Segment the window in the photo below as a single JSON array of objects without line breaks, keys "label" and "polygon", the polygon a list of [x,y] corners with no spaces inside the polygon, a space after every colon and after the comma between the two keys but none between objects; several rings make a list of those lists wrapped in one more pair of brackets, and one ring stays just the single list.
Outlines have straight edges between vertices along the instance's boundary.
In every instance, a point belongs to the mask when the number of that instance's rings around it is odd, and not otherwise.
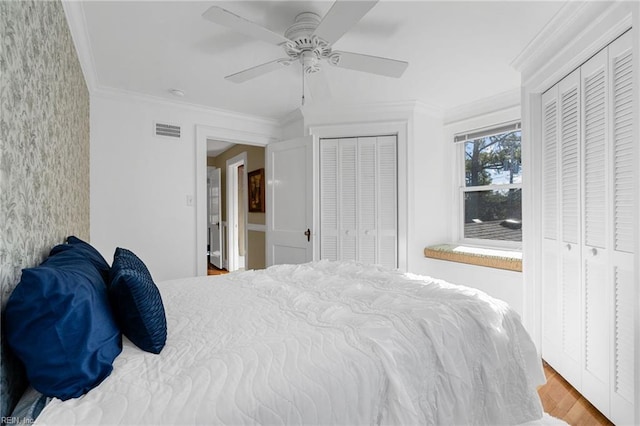
[{"label": "window", "polygon": [[464,240],[481,243],[491,243],[508,246],[518,245],[522,240],[522,213],[521,209],[522,189],[521,150],[521,137],[520,122],[493,127],[489,129],[456,135],[455,142],[461,145],[460,151],[463,158],[464,175],[462,181],[460,199],[462,214],[461,235]]}]

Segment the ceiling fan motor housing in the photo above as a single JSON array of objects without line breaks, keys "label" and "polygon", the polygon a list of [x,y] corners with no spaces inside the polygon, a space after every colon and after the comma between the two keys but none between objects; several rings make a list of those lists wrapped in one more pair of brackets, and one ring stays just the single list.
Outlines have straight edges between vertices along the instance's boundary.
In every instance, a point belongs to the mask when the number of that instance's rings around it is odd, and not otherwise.
[{"label": "ceiling fan motor housing", "polygon": [[312,12],[303,12],[296,16],[294,24],[287,29],[284,35],[291,41],[282,45],[287,55],[293,60],[299,60],[306,74],[317,73],[320,69],[319,63],[320,59],[326,59],[335,66],[339,61],[339,55],[333,53],[330,44],[313,34],[315,30],[320,22],[320,17],[316,14]]},{"label": "ceiling fan motor housing", "polygon": [[312,12],[302,12],[296,16],[294,23],[285,31],[284,36],[290,40],[294,41],[300,38],[310,37],[314,32],[320,22],[320,16]]}]

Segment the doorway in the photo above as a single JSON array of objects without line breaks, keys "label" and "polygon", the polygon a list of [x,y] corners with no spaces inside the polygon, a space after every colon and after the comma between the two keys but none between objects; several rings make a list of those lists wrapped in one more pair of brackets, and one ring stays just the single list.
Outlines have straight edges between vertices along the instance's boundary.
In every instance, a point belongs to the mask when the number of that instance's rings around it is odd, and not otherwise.
[{"label": "doorway", "polygon": [[[264,132],[265,126],[250,132],[245,129],[239,130],[201,125],[196,125],[195,150],[196,154],[195,177],[196,195],[195,200],[195,250],[197,254],[194,259],[194,274],[200,276],[206,276],[208,268],[207,211],[207,166],[217,166],[222,170],[222,174],[226,176],[226,162],[210,164],[210,158],[227,159],[241,149],[249,152],[245,166],[246,173],[264,166],[264,148],[273,138],[272,133]],[[265,213],[248,213],[246,233],[248,242],[245,246],[246,250],[249,254],[245,258],[246,269],[259,269],[264,268],[265,245]],[[234,146],[212,156],[208,146],[210,141],[223,141]],[[226,198],[224,194],[221,199],[223,206],[221,228],[226,225]],[[225,182],[222,188],[223,193],[227,186]],[[226,244],[222,243],[223,253]],[[226,182],[225,176],[222,181]],[[249,123],[249,128],[253,129]]]}]

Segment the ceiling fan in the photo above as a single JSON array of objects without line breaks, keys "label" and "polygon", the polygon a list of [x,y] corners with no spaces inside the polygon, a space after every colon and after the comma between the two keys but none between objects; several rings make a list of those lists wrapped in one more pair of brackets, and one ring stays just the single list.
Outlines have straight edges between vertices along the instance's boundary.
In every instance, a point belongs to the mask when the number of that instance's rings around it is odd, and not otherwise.
[{"label": "ceiling fan", "polygon": [[225,79],[238,84],[290,65],[296,61],[301,62],[304,74],[312,74],[321,70],[320,62],[323,60],[334,66],[386,76],[399,78],[408,66],[408,62],[356,53],[332,50],[332,46],[374,6],[378,0],[357,1],[337,0],[323,18],[312,12],[304,12],[299,14],[292,25],[285,31],[284,36],[217,6],[210,7],[202,16],[212,22],[272,44],[282,46],[287,56],[226,76]]}]

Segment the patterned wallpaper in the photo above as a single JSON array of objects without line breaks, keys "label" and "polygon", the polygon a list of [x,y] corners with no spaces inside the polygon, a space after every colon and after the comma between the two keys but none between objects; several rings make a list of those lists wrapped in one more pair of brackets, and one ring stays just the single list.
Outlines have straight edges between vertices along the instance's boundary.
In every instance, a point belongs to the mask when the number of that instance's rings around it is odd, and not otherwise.
[{"label": "patterned wallpaper", "polygon": [[[39,264],[52,246],[62,242],[67,235],[75,234],[83,239],[89,239],[89,95],[60,1],[0,1],[0,279],[1,301],[3,309],[12,290],[20,279],[21,269]],[[6,416],[15,402],[16,395],[24,385],[23,376],[11,355],[3,346],[0,361],[2,400],[1,415]]]}]

